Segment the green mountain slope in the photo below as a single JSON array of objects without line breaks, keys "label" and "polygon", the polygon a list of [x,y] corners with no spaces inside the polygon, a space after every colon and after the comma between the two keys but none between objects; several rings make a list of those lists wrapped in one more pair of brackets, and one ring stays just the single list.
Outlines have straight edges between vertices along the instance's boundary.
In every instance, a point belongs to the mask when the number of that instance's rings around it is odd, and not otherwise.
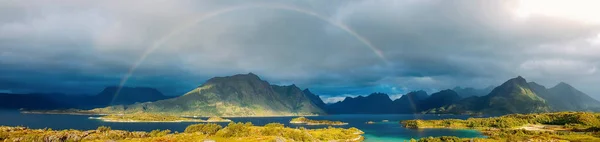
[{"label": "green mountain slope", "polygon": [[537,95],[526,81],[525,79],[519,76],[519,77],[511,79],[499,86],[493,89],[491,93],[485,96],[479,97],[470,97],[462,100],[454,104],[443,107],[438,109],[437,113],[474,113],[497,114],[524,113],[549,112],[550,109],[545,100]]},{"label": "green mountain slope", "polygon": [[500,86],[496,88],[487,96],[483,97],[483,101],[485,105],[481,112],[492,114],[524,113],[547,112],[550,110],[544,99],[538,96],[534,93],[525,79],[519,76],[506,82]]},{"label": "green mountain slope", "polygon": [[460,96],[463,98],[466,98],[474,96],[484,96],[489,94],[495,87],[494,86],[490,86],[485,88],[479,89],[478,89],[470,87],[463,88],[461,87],[456,87],[452,89],[454,91]]},{"label": "green mountain slope", "polygon": [[596,100],[584,93],[576,89],[570,85],[566,83],[562,82],[553,87],[548,89],[545,87],[534,82],[528,82],[533,89],[536,94],[545,99],[550,106],[553,111],[600,111],[600,102]]},{"label": "green mountain slope", "polygon": [[152,102],[134,104],[125,106],[121,105],[91,110],[100,113],[131,113],[140,112],[161,113],[178,115],[197,116],[271,116],[294,115],[301,115],[324,114],[324,111],[312,102],[296,85],[284,86],[271,85],[254,74],[245,74],[223,77],[216,77],[209,80],[205,83],[182,96],[174,98]]}]

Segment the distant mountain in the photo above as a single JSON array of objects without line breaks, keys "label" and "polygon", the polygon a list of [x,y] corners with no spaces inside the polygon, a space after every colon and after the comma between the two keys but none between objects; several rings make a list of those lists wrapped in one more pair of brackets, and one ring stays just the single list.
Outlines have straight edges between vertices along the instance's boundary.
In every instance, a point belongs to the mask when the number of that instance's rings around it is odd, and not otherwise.
[{"label": "distant mountain", "polygon": [[545,99],[552,110],[557,111],[600,111],[600,101],[596,100],[584,93],[576,89],[570,85],[566,83],[562,82],[553,87],[548,89],[545,87],[534,82],[528,82],[536,94],[541,97]]},{"label": "distant mountain", "polygon": [[487,95],[496,87],[491,86],[486,88],[481,89],[477,89],[469,87],[464,88],[460,87],[456,87],[452,89],[452,90],[456,92],[460,97],[465,98],[476,96],[478,96],[478,97]]},{"label": "distant mountain", "polygon": [[334,114],[388,114],[395,113],[394,107],[392,101],[387,94],[381,93],[373,93],[366,97],[360,96],[354,98],[350,97],[347,97],[342,101],[332,104],[327,107],[327,112]]},{"label": "distant mountain", "polygon": [[350,97],[345,98],[343,101],[329,105],[327,108],[328,112],[332,114],[398,114],[396,113],[405,114],[420,113],[420,112],[434,108],[440,107],[454,103],[460,100],[462,98],[457,93],[452,90],[444,90],[428,96],[425,91],[416,91],[408,93],[400,98],[392,101],[389,96],[383,93],[374,93],[366,97],[360,96],[354,98]]},{"label": "distant mountain", "polygon": [[70,108],[81,109],[89,109],[108,106],[114,104],[133,104],[137,102],[145,102],[173,98],[169,96],[166,96],[154,88],[140,87],[123,87],[120,92],[116,94],[118,87],[107,87],[97,95],[92,96],[84,95],[68,95],[57,93],[47,94],[43,93],[21,94],[0,94],[0,108],[9,109],[45,110],[56,109],[66,109]]},{"label": "distant mountain", "polygon": [[271,85],[267,82],[262,80],[255,74],[250,73],[248,74],[242,74],[224,77],[217,77],[210,79],[205,83],[182,96],[174,98],[152,102],[140,103],[129,105],[119,105],[96,109],[92,111],[103,113],[123,113],[150,112],[194,116],[266,116],[299,115],[324,114],[326,113],[315,104],[311,100],[304,92],[294,85],[284,86]]},{"label": "distant mountain", "polygon": [[34,94],[18,94],[0,93],[0,109],[23,109],[21,108],[28,109],[64,109],[70,107],[67,105],[58,103],[51,98],[47,96]]},{"label": "distant mountain", "polygon": [[393,106],[396,111],[396,113],[407,114],[417,113],[421,111],[422,109],[420,105],[421,101],[426,99],[429,97],[427,93],[425,91],[421,90],[420,91],[416,91],[410,92],[393,101]]},{"label": "distant mountain", "polygon": [[111,105],[132,104],[138,102],[146,102],[167,99],[173,97],[166,96],[156,89],[147,87],[123,87],[119,90],[119,86],[111,86],[107,87],[97,95],[93,98],[102,104],[107,105]]},{"label": "distant mountain", "polygon": [[448,89],[447,90],[443,90],[439,92],[433,94],[427,98],[423,100],[419,101],[418,105],[420,109],[420,111],[423,111],[448,105],[450,105],[457,102],[457,101],[461,100],[461,98],[455,91]]},{"label": "distant mountain", "polygon": [[306,89],[302,91],[311,101],[314,104],[320,108],[324,109],[326,108],[326,104],[324,103],[320,97],[320,96],[313,94],[315,93],[310,92],[310,90],[308,89]]},{"label": "distant mountain", "polygon": [[488,95],[480,97],[469,97],[451,105],[439,108],[435,111],[438,113],[474,113],[497,114],[524,113],[546,112],[550,111],[550,107],[547,105],[545,100],[537,95],[530,86],[525,79],[520,76],[519,77],[511,79],[496,88]]}]

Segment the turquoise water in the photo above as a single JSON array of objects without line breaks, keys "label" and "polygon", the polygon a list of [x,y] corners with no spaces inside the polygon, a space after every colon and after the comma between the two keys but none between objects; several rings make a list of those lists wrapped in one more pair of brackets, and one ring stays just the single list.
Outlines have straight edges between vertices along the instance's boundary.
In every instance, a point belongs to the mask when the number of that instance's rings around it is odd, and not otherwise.
[{"label": "turquoise water", "polygon": [[[406,129],[399,124],[399,121],[413,119],[439,119],[450,118],[465,119],[469,116],[455,115],[423,115],[401,114],[395,114],[393,115],[339,115],[311,116],[307,118],[319,120],[337,120],[346,122],[350,125],[342,126],[335,126],[346,128],[355,127],[364,131],[365,141],[370,142],[372,141],[377,142],[410,140],[412,138],[418,139],[422,137],[437,136],[454,136],[466,138],[483,137],[479,132],[472,130],[440,129]],[[169,129],[173,131],[177,131],[182,132],[187,126],[197,122],[171,123],[126,123],[104,122],[87,118],[91,116],[81,115],[64,115],[42,114],[22,114],[17,111],[0,111],[0,125],[11,126],[24,126],[32,128],[51,128],[56,130],[63,129],[77,129],[84,130],[95,129],[99,126],[109,126],[113,129],[136,131],[150,131],[156,129]],[[239,118],[228,118],[236,122],[251,122],[255,125],[264,125],[268,123],[275,122],[281,123],[287,126],[292,127],[321,128],[327,126],[311,126],[292,124],[288,122],[294,117],[241,117]],[[374,124],[365,124],[369,121],[377,122]],[[390,122],[382,122],[387,119]],[[223,125],[227,125],[227,123],[219,123]]]}]

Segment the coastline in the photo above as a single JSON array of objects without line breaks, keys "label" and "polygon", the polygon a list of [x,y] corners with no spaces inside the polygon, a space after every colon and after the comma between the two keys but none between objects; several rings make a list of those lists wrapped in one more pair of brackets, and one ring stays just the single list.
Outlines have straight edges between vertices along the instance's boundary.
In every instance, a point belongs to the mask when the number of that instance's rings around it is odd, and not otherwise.
[{"label": "coastline", "polygon": [[101,117],[88,117],[88,119],[94,119],[99,120],[104,122],[108,122],[127,123],[172,123],[191,122],[195,122],[214,123],[220,123],[233,122],[232,120],[228,119],[218,118],[217,120],[211,119],[209,118],[208,120],[196,119],[191,119],[182,117],[181,119],[177,120],[171,120],[167,121],[161,120],[137,120],[125,118],[111,118],[107,116],[103,116]]},{"label": "coastline", "polygon": [[[20,113],[27,114],[53,114],[74,115],[98,115],[102,116],[111,115],[121,115],[124,113],[100,113],[91,111],[81,110],[70,110],[72,111],[60,110],[21,110]],[[250,115],[246,116],[232,115],[223,115],[218,117],[237,118],[242,118],[263,117],[291,117],[312,116],[319,116],[321,115],[314,114],[312,115]],[[208,118],[213,116],[215,115],[201,116],[180,115],[177,115],[181,117],[192,118]]]},{"label": "coastline", "polygon": [[104,122],[108,122],[125,123],[173,123],[190,122],[206,122],[208,121],[202,120],[185,120],[167,121],[148,121],[130,120],[121,120],[107,119],[100,117],[88,117],[88,119],[94,119],[99,120]]},{"label": "coastline", "polygon": [[292,124],[296,124],[311,125],[326,125],[335,126],[348,125],[348,123],[339,121],[321,120],[312,120],[305,117],[296,117],[298,118],[294,118],[288,123]]},{"label": "coastline", "polygon": [[31,111],[19,111],[20,113],[25,114],[56,114],[73,115],[98,115],[102,116],[109,115],[111,114],[99,113],[85,111],[71,112],[65,112],[56,110],[46,111],[41,111],[33,110]]},{"label": "coastline", "polygon": [[323,123],[319,123],[305,122],[293,121],[288,122],[291,124],[295,124],[308,125],[324,125],[339,126],[348,125],[348,123],[335,124]]}]

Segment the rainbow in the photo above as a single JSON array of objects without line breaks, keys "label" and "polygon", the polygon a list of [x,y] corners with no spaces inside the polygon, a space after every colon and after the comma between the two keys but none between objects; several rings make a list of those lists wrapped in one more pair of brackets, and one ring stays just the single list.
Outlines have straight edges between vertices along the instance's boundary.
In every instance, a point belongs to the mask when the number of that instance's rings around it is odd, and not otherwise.
[{"label": "rainbow", "polygon": [[305,14],[311,16],[315,17],[339,28],[345,31],[357,39],[373,51],[376,56],[383,62],[387,65],[389,65],[389,61],[385,57],[382,51],[375,46],[367,39],[351,29],[346,25],[311,11],[295,7],[288,6],[284,5],[262,4],[260,5],[251,5],[241,6],[226,8],[218,10],[202,15],[195,19],[189,22],[184,22],[184,24],[172,30],[167,34],[152,44],[152,46],[144,52],[141,56],[132,66],[127,73],[120,82],[119,87],[116,92],[113,101],[119,93],[122,88],[138,67],[148,56],[163,45],[167,41],[173,37],[202,22],[208,19],[212,18],[228,13],[243,10],[262,8],[274,9],[292,11]]}]

